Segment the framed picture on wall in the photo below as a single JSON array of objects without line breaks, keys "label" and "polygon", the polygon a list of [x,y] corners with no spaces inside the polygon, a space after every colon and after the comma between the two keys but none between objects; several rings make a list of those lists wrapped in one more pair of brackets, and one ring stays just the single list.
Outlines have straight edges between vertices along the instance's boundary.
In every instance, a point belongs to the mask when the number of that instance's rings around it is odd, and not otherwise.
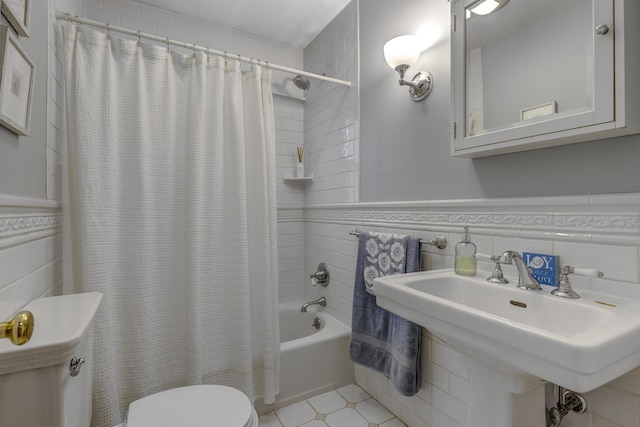
[{"label": "framed picture on wall", "polygon": [[20,135],[28,136],[35,71],[35,66],[19,45],[18,40],[7,26],[0,26],[0,125]]},{"label": "framed picture on wall", "polygon": [[15,31],[21,36],[29,37],[29,27],[30,5],[31,0],[0,0],[2,3],[1,9],[2,13],[7,19]]}]

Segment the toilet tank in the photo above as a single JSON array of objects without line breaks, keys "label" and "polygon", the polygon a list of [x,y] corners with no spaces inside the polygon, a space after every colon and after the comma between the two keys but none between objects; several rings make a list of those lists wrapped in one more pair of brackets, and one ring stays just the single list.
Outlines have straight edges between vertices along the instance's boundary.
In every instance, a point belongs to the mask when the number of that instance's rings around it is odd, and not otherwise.
[{"label": "toilet tank", "polygon": [[[91,422],[93,352],[93,320],[102,298],[101,293],[85,293],[37,299],[23,308],[34,314],[34,328],[31,340],[22,346],[14,346],[7,340],[0,340],[0,427],[89,427]],[[71,363],[72,358],[84,360],[77,372],[72,372]]]}]

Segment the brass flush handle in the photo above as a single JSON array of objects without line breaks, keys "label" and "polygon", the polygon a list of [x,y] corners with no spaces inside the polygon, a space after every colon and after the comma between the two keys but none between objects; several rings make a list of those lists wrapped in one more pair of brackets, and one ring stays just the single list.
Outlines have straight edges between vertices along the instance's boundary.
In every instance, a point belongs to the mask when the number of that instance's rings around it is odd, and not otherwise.
[{"label": "brass flush handle", "polygon": [[34,327],[34,317],[32,313],[28,311],[21,311],[6,323],[0,323],[0,338],[7,338],[15,345],[21,345],[27,343],[30,339],[32,335]]}]

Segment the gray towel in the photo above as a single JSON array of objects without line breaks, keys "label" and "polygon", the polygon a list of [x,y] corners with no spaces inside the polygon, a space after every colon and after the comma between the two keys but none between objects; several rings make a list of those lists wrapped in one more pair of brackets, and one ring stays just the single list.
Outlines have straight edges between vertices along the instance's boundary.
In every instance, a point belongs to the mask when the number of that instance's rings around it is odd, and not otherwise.
[{"label": "gray towel", "polygon": [[414,396],[420,390],[420,369],[421,327],[376,305],[376,297],[366,290],[375,277],[410,272],[420,271],[420,239],[396,234],[370,233],[360,233],[354,290],[350,355],[352,361],[380,372],[389,378],[399,392],[406,396]]}]

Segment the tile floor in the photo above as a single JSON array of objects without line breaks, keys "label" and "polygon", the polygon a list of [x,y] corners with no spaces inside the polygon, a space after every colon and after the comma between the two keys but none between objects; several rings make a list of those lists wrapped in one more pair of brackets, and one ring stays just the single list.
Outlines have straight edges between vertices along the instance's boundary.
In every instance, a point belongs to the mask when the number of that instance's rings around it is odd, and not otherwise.
[{"label": "tile floor", "polygon": [[259,417],[259,427],[372,427],[407,427],[402,422],[367,393],[355,384],[352,384],[292,405],[263,416]]}]

